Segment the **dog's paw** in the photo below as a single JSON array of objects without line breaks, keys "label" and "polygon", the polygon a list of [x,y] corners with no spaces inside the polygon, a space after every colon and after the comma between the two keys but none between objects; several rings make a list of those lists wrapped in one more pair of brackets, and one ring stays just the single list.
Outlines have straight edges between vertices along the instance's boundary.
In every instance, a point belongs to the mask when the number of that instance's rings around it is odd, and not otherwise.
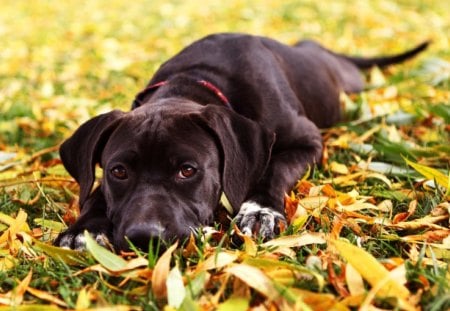
[{"label": "dog's paw", "polygon": [[[71,249],[79,251],[83,251],[86,250],[86,240],[83,232],[72,232],[69,230],[59,234],[54,243],[54,245],[58,246],[62,248]],[[101,232],[97,232],[95,233],[90,233],[90,234],[98,244],[105,247],[109,247],[111,244],[106,234]]]},{"label": "dog's paw", "polygon": [[280,233],[280,226],[286,226],[286,219],[282,214],[270,208],[261,206],[257,203],[249,201],[242,204],[240,210],[235,219],[236,224],[243,234],[248,235],[255,235],[260,237],[264,240],[270,240]]}]

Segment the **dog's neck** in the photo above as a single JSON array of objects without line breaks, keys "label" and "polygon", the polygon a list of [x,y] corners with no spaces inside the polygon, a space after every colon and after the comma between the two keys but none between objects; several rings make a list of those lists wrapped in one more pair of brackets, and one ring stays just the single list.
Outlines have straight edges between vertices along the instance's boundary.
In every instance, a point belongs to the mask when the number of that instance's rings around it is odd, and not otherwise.
[{"label": "dog's neck", "polygon": [[181,76],[159,81],[149,85],[142,91],[138,93],[133,103],[133,109],[150,102],[161,98],[178,97],[182,97],[196,102],[205,105],[214,103],[218,103],[226,106],[232,109],[230,102],[221,90],[216,85],[209,81],[204,79],[194,79],[189,77]]}]

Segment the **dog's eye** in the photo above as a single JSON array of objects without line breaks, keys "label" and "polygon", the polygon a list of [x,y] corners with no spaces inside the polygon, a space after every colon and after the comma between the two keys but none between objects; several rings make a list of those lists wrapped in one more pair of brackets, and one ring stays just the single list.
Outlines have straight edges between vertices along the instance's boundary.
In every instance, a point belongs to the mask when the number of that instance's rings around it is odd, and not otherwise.
[{"label": "dog's eye", "polygon": [[194,176],[197,171],[193,166],[186,164],[181,166],[179,171],[178,174],[178,178],[185,179]]},{"label": "dog's eye", "polygon": [[111,169],[111,173],[114,177],[118,179],[123,180],[128,178],[127,170],[121,165],[117,165],[119,166],[116,166]]}]

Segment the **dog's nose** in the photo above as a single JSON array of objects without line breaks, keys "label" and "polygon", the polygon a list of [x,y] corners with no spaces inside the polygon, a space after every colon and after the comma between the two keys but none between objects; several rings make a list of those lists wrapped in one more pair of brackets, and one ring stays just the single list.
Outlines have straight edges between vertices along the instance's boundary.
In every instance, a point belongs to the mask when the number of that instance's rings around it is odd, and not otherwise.
[{"label": "dog's nose", "polygon": [[150,241],[152,239],[163,239],[165,228],[160,225],[156,224],[139,224],[132,227],[126,230],[125,235],[133,245],[143,250],[148,250]]}]

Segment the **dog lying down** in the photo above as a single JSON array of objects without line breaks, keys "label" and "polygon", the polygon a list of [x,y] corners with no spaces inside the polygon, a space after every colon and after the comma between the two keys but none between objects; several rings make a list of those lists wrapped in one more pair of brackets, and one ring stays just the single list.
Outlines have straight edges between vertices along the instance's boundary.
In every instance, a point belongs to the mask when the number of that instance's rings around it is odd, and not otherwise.
[{"label": "dog lying down", "polygon": [[[340,120],[340,92],[355,93],[363,90],[364,84],[359,70],[377,66],[382,67],[404,61],[425,49],[429,43],[423,43],[411,50],[394,56],[368,58],[350,57],[330,51],[312,41],[302,41],[290,47],[268,38],[241,34],[215,34],[197,41],[163,64],[150,81],[147,87],[135,97],[131,112],[113,111],[100,115],[86,122],[61,146],[60,152],[63,165],[79,184],[81,214],[77,221],[57,237],[55,245],[79,250],[84,247],[84,230],[89,232],[99,241],[106,237],[117,251],[129,249],[128,239],[136,246],[146,250],[151,239],[173,240],[187,237],[195,229],[213,224],[222,193],[228,198],[238,227],[244,234],[255,235],[267,240],[278,234],[280,224],[285,222],[283,198],[308,167],[320,162],[322,154],[322,141],[319,129],[331,126]],[[95,165],[100,164],[104,173],[99,187],[93,190]]]}]

